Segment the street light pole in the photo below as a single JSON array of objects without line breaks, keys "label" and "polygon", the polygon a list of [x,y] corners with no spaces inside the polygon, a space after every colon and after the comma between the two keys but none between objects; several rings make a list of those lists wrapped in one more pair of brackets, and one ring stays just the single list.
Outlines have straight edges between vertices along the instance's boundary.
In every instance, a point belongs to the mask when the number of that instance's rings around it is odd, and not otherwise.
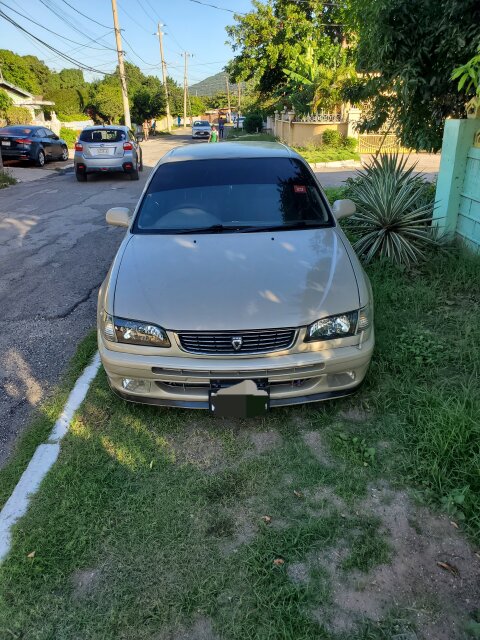
[{"label": "street light pole", "polygon": [[118,60],[123,104],[125,125],[131,128],[131,123],[129,103],[127,89],[127,84],[124,63],[124,54],[122,49],[121,32],[118,21],[118,17],[116,0],[111,0],[112,4],[112,8]]},{"label": "street light pole", "polygon": [[167,70],[166,63],[164,58],[163,43],[163,36],[164,34],[161,30],[161,26],[166,26],[158,22],[158,31],[156,35],[158,35],[159,39],[160,52],[162,69],[162,75],[164,87],[166,103],[166,107],[167,129],[170,133],[171,129],[171,121],[169,100],[169,96],[167,82]]}]

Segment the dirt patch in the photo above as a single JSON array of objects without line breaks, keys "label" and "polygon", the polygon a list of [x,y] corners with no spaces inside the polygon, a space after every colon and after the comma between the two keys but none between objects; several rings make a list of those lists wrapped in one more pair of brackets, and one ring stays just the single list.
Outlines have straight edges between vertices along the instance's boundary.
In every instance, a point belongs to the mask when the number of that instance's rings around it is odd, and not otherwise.
[{"label": "dirt patch", "polygon": [[282,439],[280,435],[277,431],[271,430],[273,431],[255,432],[251,432],[249,435],[253,445],[254,445],[256,455],[260,455],[264,453],[268,452],[282,445]]},{"label": "dirt patch", "polygon": [[230,511],[230,515],[234,523],[234,534],[227,540],[225,540],[220,543],[220,550],[223,555],[228,556],[236,552],[241,545],[247,544],[253,540],[258,530],[259,522],[255,524],[254,515],[248,508],[241,508],[234,511]]},{"label": "dirt patch", "polygon": [[323,513],[330,510],[332,507],[337,510],[343,512],[347,509],[346,505],[343,499],[337,495],[331,487],[323,486],[321,488],[317,489],[313,493],[312,498],[319,506],[321,512]]},{"label": "dirt patch", "polygon": [[214,632],[212,622],[209,618],[201,616],[196,618],[192,626],[187,628],[183,627],[175,631],[166,634],[158,636],[158,640],[220,640],[218,635]]},{"label": "dirt patch", "polygon": [[167,437],[167,441],[173,450],[176,463],[181,464],[190,464],[203,470],[215,471],[221,468],[225,461],[225,454],[221,440],[208,430],[193,423],[189,425],[180,433]]},{"label": "dirt patch", "polygon": [[[335,607],[332,626],[337,631],[354,627],[359,619],[365,617],[374,621],[381,620],[394,605],[414,613],[419,639],[430,640],[459,640],[464,637],[463,627],[480,600],[480,562],[464,538],[445,518],[433,515],[428,509],[415,506],[405,492],[395,492],[385,486],[370,488],[368,498],[359,506],[362,512],[378,516],[393,548],[393,558],[391,564],[379,566],[368,574],[354,572],[346,576],[335,565],[328,567],[332,576],[333,598]],[[439,561],[455,568],[456,576],[437,565]]]},{"label": "dirt patch", "polygon": [[300,585],[304,585],[308,584],[309,580],[309,568],[306,563],[298,562],[287,565],[287,573],[290,579],[296,584]]},{"label": "dirt patch", "polygon": [[80,598],[88,595],[93,592],[100,579],[100,570],[94,568],[78,569],[72,574],[73,594],[74,598]]},{"label": "dirt patch", "polygon": [[331,466],[332,462],[327,446],[324,442],[323,435],[318,431],[303,431],[301,435],[305,443],[316,458],[321,464],[328,467]]}]

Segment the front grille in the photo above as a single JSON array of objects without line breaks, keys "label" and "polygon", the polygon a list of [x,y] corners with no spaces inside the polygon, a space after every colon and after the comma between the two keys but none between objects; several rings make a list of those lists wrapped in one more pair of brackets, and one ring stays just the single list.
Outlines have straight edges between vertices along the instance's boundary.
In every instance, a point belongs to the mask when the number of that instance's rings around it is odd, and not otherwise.
[{"label": "front grille", "polygon": [[[178,333],[180,344],[184,350],[192,353],[241,355],[245,354],[266,353],[288,349],[293,344],[295,337],[295,329],[271,329],[273,330],[213,332],[182,332]],[[240,340],[240,346],[237,345]]]}]

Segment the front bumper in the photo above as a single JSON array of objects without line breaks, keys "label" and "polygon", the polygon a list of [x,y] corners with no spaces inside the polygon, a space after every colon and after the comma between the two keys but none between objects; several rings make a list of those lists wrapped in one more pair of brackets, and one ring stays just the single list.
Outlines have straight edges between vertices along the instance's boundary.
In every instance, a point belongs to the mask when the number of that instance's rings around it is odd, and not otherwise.
[{"label": "front bumper", "polygon": [[274,407],[322,401],[351,394],[360,386],[367,372],[374,346],[374,333],[371,329],[361,346],[345,346],[318,351],[278,355],[254,356],[246,358],[192,357],[188,355],[183,356],[141,355],[108,349],[102,335],[98,333],[99,352],[112,390],[126,400],[143,403],[188,408],[209,409],[209,389],[218,381],[230,381],[236,383],[246,379],[250,379],[266,383],[270,390],[270,405]]}]

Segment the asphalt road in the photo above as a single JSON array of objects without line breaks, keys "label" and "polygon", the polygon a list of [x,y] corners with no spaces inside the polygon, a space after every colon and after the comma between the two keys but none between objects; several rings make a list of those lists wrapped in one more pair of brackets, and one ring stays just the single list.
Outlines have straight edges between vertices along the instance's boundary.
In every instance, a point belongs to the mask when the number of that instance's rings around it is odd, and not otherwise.
[{"label": "asphalt road", "polygon": [[145,168],[138,183],[122,175],[99,175],[84,183],[77,182],[73,172],[50,174],[45,178],[19,184],[0,191],[0,465],[5,462],[17,436],[28,423],[33,409],[45,399],[65,369],[79,342],[95,325],[97,291],[106,274],[124,233],[122,229],[106,226],[105,213],[111,206],[135,206],[151,167],[172,146],[191,141],[186,136],[176,135],[156,139],[143,144]]}]

